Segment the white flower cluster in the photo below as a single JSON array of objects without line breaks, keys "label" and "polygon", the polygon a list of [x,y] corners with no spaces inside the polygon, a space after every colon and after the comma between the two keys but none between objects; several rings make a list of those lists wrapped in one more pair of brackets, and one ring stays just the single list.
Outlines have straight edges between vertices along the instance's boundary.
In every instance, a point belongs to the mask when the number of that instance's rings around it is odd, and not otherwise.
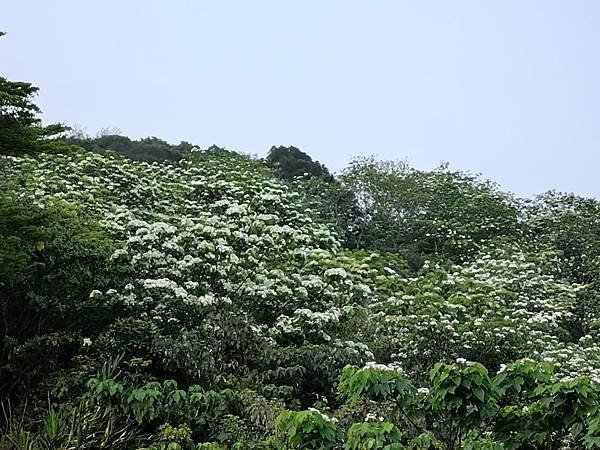
[{"label": "white flower cluster", "polygon": [[[124,290],[92,291],[89,298],[103,300],[105,295],[136,315],[161,324],[191,324],[215,310],[228,308],[248,317],[257,336],[286,345],[318,342],[358,353],[363,360],[374,359],[375,347],[396,362],[386,365],[370,363],[365,366],[397,371],[432,365],[435,361],[481,360],[506,361],[506,355],[554,361],[563,376],[589,375],[600,381],[600,318],[590,317],[590,334],[575,342],[565,338],[584,287],[555,277],[547,267],[553,265],[552,256],[532,254],[517,247],[489,248],[478,242],[479,253],[468,263],[445,267],[429,262],[415,276],[405,278],[378,254],[367,255],[342,250],[332,226],[315,221],[302,202],[302,196],[263,173],[243,158],[203,155],[202,163],[185,159],[176,164],[147,164],[104,155],[78,154],[2,157],[7,177],[23,174],[21,196],[41,206],[65,203],[82,209],[98,219],[118,248],[113,254],[110,263],[129,268],[135,275]],[[451,236],[462,246],[479,230],[455,230],[451,224],[440,222],[430,236]]]}]

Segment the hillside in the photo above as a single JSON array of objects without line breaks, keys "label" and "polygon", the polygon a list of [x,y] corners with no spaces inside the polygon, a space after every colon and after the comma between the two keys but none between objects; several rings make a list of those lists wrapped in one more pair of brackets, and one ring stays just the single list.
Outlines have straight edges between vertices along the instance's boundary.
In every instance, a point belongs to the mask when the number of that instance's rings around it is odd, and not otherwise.
[{"label": "hillside", "polygon": [[[265,163],[214,149],[191,152],[177,162],[147,163],[77,150],[61,153],[1,157],[3,343],[1,356],[2,395],[10,400],[13,418],[6,424],[7,439],[56,439],[50,448],[278,448],[375,448],[428,448],[437,445],[472,448],[522,448],[524,442],[538,442],[541,449],[556,441],[598,443],[597,384],[600,380],[597,295],[597,242],[582,250],[576,236],[599,226],[596,202],[552,193],[533,202],[519,202],[476,179],[442,169],[433,172],[395,171],[371,160],[358,161],[345,175],[345,187],[314,178],[280,181]],[[408,204],[421,212],[414,223],[360,200],[358,184],[356,209],[370,209],[353,220],[362,237],[349,247],[329,202],[317,207],[319,189],[346,189],[361,173],[357,168],[370,171],[371,179],[396,177],[395,194],[414,195]],[[416,248],[424,261],[412,268],[407,248],[375,250],[382,238],[375,222],[389,220],[388,233],[402,220],[406,236],[387,238],[390,242],[409,242],[426,229]],[[428,185],[447,206],[436,210],[425,190],[411,190]],[[437,220],[422,212],[425,204],[440,216]],[[363,447],[370,438],[379,445]],[[445,197],[441,187],[454,193]]]},{"label": "hillside", "polygon": [[0,449],[397,449],[533,450],[600,448],[600,204],[598,200],[550,191],[533,199],[518,199],[481,177],[443,166],[431,171],[416,170],[403,162],[358,158],[337,176],[296,147],[273,146],[265,159],[253,158],[213,146],[205,150],[185,142],[173,145],[154,137],[138,140],[116,135],[67,137],[63,124],[42,125],[33,97],[36,86],[0,79]]}]

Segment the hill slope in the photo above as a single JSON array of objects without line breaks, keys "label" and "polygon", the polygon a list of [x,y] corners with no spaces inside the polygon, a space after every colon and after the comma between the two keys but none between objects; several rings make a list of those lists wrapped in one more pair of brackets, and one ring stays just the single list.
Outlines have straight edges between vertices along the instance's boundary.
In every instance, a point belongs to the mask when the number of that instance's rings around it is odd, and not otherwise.
[{"label": "hill slope", "polygon": [[[48,426],[38,426],[48,394],[55,409],[48,417],[63,424],[54,444],[114,448],[194,448],[201,445],[214,448],[342,448],[358,448],[370,439],[381,444],[425,448],[427,439],[450,448],[494,442],[513,448],[536,440],[541,448],[566,439],[591,445],[597,440],[600,355],[594,282],[565,274],[566,259],[555,244],[564,238],[565,212],[552,209],[548,200],[519,211],[519,231],[469,246],[469,258],[430,258],[417,270],[410,268],[404,253],[345,248],[334,224],[306,202],[315,199],[304,182],[287,183],[274,178],[266,166],[238,155],[215,150],[190,152],[180,161],[151,164],[80,151],[32,156],[1,156],[2,180],[1,203],[3,334],[1,359],[2,395],[10,397],[16,415],[29,402],[21,428],[9,420],[10,436],[32,431],[28,439],[48,440]],[[477,217],[468,208],[476,202],[467,195],[463,209],[469,224]],[[65,430],[74,422],[79,434]],[[449,232],[431,219],[434,229]],[[313,408],[303,413],[285,412]]]}]

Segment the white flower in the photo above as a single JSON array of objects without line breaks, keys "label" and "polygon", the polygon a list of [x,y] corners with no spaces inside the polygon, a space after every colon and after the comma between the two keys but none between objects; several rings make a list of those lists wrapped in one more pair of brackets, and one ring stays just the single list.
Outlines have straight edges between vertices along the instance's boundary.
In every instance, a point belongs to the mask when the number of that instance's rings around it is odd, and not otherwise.
[{"label": "white flower", "polygon": [[324,274],[327,277],[334,277],[345,278],[347,277],[347,273],[344,268],[330,268],[325,271]]},{"label": "white flower", "polygon": [[402,368],[396,363],[392,363],[387,365],[385,364],[381,364],[374,361],[368,361],[364,366],[362,370],[367,369],[374,369],[384,371],[392,371],[404,375],[404,372]]},{"label": "white flower", "polygon": [[86,337],[87,338],[83,338],[83,346],[91,346],[92,344],[92,343],[91,339]]},{"label": "white flower", "polygon": [[143,281],[143,285],[146,289],[150,289],[154,288],[159,289],[170,289],[174,290],[178,287],[176,283],[170,279],[164,278],[158,279],[147,279]]},{"label": "white flower", "polygon": [[429,390],[429,389],[425,387],[420,387],[422,388],[418,388],[417,392],[422,395],[428,395],[430,391]]},{"label": "white flower", "polygon": [[228,208],[225,212],[226,215],[230,215],[243,214],[245,213],[247,209],[247,205],[232,205],[232,206]]},{"label": "white flower", "polygon": [[456,359],[456,363],[462,365],[467,363],[467,360],[464,358],[459,357],[459,358]]},{"label": "white flower", "polygon": [[318,414],[324,419],[327,421],[332,422],[338,422],[338,419],[334,417],[330,417],[325,414],[317,409],[310,407],[309,406],[308,410],[316,414]]},{"label": "white flower", "polygon": [[128,253],[127,249],[122,248],[124,249],[119,249],[115,250],[110,259],[112,260],[120,258],[122,256],[126,256]]}]

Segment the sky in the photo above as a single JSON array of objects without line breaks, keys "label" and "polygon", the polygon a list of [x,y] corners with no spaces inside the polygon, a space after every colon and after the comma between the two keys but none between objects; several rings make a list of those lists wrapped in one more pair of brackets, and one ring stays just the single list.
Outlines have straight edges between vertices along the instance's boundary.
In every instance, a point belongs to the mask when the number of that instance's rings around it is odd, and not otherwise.
[{"label": "sky", "polygon": [[382,159],[403,159],[420,169],[431,169],[446,161],[453,168],[480,174],[519,196],[529,196],[552,189],[600,198],[600,0],[372,0],[235,1],[131,0],[0,0],[0,29],[8,33],[0,41],[0,74],[8,79],[30,81],[41,88],[37,100],[46,123],[61,122],[86,128],[91,135],[104,127],[115,127],[132,138],[156,136],[174,143],[184,140],[205,147],[215,144],[232,150],[264,156],[272,145],[294,145],[338,172],[356,155],[376,155]]}]

